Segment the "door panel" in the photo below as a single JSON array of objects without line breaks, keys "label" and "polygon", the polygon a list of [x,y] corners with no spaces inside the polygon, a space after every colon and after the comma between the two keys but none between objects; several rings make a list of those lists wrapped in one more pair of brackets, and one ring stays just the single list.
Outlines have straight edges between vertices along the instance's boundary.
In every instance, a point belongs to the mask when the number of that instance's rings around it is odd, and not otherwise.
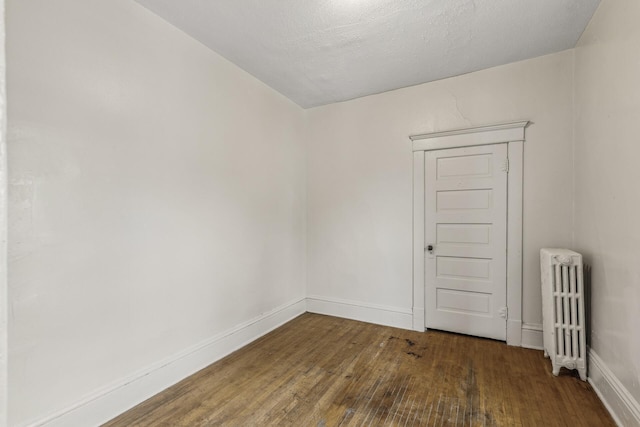
[{"label": "door panel", "polygon": [[492,231],[492,224],[436,224],[436,241],[439,246],[445,245],[464,246],[472,246],[470,247],[485,246],[490,244],[490,238]]},{"label": "door panel", "polygon": [[470,178],[487,177],[491,176],[491,155],[481,154],[483,155],[444,158],[440,159],[439,158],[436,166],[438,179],[440,180],[448,178],[457,179],[464,177]]},{"label": "door panel", "polygon": [[437,191],[436,196],[437,212],[458,211],[466,212],[470,210],[477,210],[486,211],[492,207],[492,191],[485,189],[478,189],[476,190],[466,190],[468,191],[459,190],[449,191],[445,190]]},{"label": "door panel", "polygon": [[490,315],[490,295],[473,292],[466,292],[443,289],[438,289],[437,296],[439,310],[446,310],[464,315],[486,316]]},{"label": "door panel", "polygon": [[438,256],[436,259],[436,278],[454,278],[460,280],[470,280],[479,281],[477,280],[491,281],[491,259],[482,259],[462,257],[448,257]]},{"label": "door panel", "polygon": [[506,144],[491,145],[430,151],[425,153],[425,243],[434,246],[434,250],[425,252],[426,327],[504,340],[506,339],[506,317],[502,309],[506,306],[506,248],[507,180],[506,167],[507,149]]}]

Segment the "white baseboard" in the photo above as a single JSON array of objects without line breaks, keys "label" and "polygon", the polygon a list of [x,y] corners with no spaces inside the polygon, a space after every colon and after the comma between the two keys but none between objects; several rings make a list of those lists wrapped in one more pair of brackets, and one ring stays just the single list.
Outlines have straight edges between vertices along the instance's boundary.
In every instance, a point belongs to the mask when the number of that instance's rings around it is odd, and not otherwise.
[{"label": "white baseboard", "polygon": [[370,304],[359,302],[316,296],[311,296],[307,298],[307,311],[313,313],[321,314],[361,321],[376,324],[395,327],[409,330],[413,329],[413,314],[411,309],[404,309],[400,308]]},{"label": "white baseboard", "polygon": [[541,324],[527,323],[522,323],[522,341],[521,346],[525,348],[540,350],[543,350],[543,328]]},{"label": "white baseboard", "polygon": [[39,420],[24,424],[25,426],[74,427],[98,426],[104,423],[194,373],[200,370],[253,341],[294,318],[306,312],[306,302],[304,298],[279,307],[217,335],[197,345],[139,371],[128,377],[94,392],[70,407]]},{"label": "white baseboard", "polygon": [[588,380],[618,426],[623,427],[640,427],[640,404],[617,378],[604,362],[593,350],[589,349],[589,364],[588,366],[589,376]]}]

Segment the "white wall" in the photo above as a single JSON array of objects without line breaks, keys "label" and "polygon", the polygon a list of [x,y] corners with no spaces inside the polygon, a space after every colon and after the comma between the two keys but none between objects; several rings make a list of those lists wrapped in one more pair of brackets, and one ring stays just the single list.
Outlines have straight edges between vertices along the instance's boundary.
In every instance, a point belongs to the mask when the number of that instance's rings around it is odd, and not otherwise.
[{"label": "white wall", "polygon": [[46,418],[104,387],[273,309],[305,297],[305,244],[304,111],[133,1],[39,0],[9,0],[7,9],[10,195],[9,210],[10,356],[10,425]]},{"label": "white wall", "polygon": [[560,53],[409,88],[309,110],[308,167],[308,294],[322,300],[345,301],[406,311],[412,307],[412,157],[409,135],[444,130],[522,120],[534,122],[526,131],[524,187],[524,292],[523,321],[540,325],[541,313],[539,266],[539,248],[546,246],[567,246],[571,244],[572,205],[572,51]]},{"label": "white wall", "polygon": [[[637,127],[640,116],[640,2],[633,0],[603,0],[575,50],[575,162],[576,168],[575,191],[575,246],[592,266],[592,321],[591,346],[620,383],[627,389],[636,402],[640,402],[640,252],[640,166],[640,147]],[[640,424],[640,406],[636,407],[638,412],[636,421]],[[633,425],[628,418],[622,424]]]},{"label": "white wall", "polygon": [[0,426],[6,425],[7,419],[8,387],[7,388],[8,359],[7,324],[8,318],[7,289],[7,238],[8,224],[7,217],[8,185],[6,123],[6,84],[5,19],[5,0],[0,0]]}]

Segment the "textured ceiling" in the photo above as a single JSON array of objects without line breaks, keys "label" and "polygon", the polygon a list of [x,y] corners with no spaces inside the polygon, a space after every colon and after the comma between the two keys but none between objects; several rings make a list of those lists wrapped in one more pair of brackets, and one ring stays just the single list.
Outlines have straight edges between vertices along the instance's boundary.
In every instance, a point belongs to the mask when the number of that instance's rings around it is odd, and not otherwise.
[{"label": "textured ceiling", "polygon": [[440,79],[559,51],[573,47],[599,4],[598,0],[182,0],[135,0],[140,3],[295,102],[305,108],[341,101]]}]

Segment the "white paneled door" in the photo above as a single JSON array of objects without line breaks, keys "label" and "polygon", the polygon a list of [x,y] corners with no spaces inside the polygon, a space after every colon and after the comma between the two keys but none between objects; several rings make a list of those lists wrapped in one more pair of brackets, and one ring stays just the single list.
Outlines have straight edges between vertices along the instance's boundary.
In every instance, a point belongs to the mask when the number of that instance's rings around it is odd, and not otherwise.
[{"label": "white paneled door", "polygon": [[506,340],[506,310],[507,181],[508,165],[507,144],[490,145],[427,151],[425,157],[425,270],[426,327],[501,340]]}]

